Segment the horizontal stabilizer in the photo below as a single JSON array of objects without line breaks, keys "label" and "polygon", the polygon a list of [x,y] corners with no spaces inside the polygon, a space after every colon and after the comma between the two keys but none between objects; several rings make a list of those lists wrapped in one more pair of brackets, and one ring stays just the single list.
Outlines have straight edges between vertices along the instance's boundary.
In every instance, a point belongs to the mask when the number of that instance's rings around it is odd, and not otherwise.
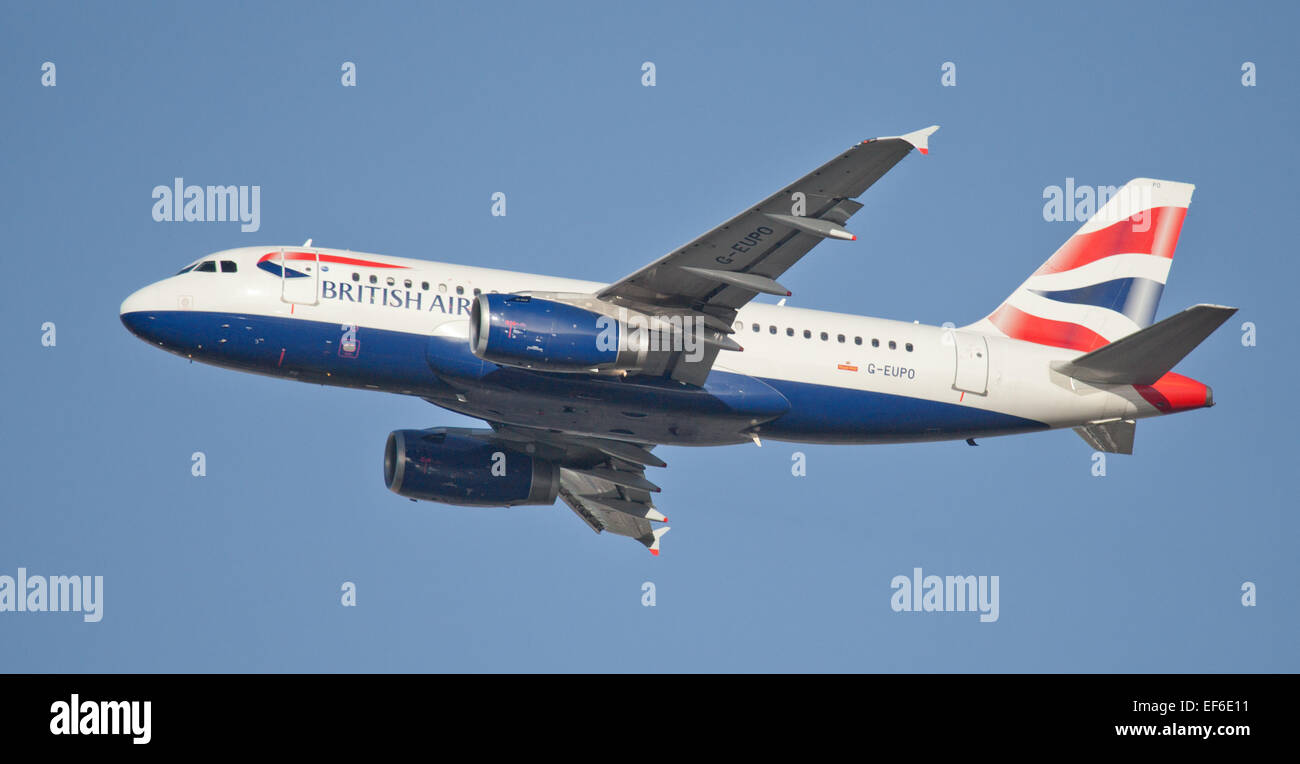
[{"label": "horizontal stabilizer", "polygon": [[1150,385],[1156,382],[1236,312],[1236,308],[1203,304],[1197,305],[1070,361],[1052,362],[1052,369],[1089,384],[1117,384]]},{"label": "horizontal stabilizer", "polygon": [[1098,451],[1109,453],[1132,454],[1135,435],[1135,420],[1128,419],[1124,420],[1117,419],[1104,422],[1091,423],[1086,425],[1074,428],[1075,432],[1093,448]]}]

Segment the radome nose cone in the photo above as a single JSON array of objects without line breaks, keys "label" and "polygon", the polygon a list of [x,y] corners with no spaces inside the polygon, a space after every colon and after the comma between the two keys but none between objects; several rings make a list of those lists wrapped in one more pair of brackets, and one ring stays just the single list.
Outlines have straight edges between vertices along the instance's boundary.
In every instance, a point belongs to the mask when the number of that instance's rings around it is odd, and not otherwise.
[{"label": "radome nose cone", "polygon": [[138,312],[122,312],[119,318],[126,329],[138,337],[143,337],[142,332],[144,324],[147,320],[143,314]]},{"label": "radome nose cone", "polygon": [[124,316],[130,313],[137,312],[144,309],[144,292],[148,289],[147,287],[135,291],[131,294],[121,303],[120,310],[120,314]]},{"label": "radome nose cone", "polygon": [[144,295],[148,287],[136,291],[127,297],[120,306],[120,320],[128,331],[144,340],[149,338],[143,333],[149,320],[145,312],[147,300]]}]

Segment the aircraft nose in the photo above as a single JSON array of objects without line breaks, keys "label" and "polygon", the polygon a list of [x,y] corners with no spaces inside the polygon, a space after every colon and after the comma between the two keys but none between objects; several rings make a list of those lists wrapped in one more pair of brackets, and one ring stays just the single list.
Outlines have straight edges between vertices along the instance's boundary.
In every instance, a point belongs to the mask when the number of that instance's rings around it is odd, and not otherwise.
[{"label": "aircraft nose", "polygon": [[149,341],[153,341],[147,329],[152,319],[149,314],[151,310],[155,311],[159,308],[156,285],[150,285],[131,293],[120,305],[120,320],[128,331],[140,338]]},{"label": "aircraft nose", "polygon": [[131,294],[121,303],[120,309],[120,313],[123,317],[130,313],[137,312],[143,309],[144,305],[144,294],[148,287],[137,290]]}]

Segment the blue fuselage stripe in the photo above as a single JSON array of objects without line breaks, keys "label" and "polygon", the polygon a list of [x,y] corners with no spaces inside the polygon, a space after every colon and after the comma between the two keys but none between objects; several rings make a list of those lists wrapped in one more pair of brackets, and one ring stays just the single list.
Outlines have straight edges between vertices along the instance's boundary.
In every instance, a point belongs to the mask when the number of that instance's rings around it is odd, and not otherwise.
[{"label": "blue fuselage stripe", "polygon": [[[223,367],[327,385],[373,389],[425,397],[452,410],[490,420],[546,427],[564,423],[520,420],[534,410],[571,408],[560,404],[571,403],[610,415],[613,434],[662,432],[656,442],[707,444],[748,441],[747,431],[757,419],[762,437],[805,442],[856,443],[940,440],[1046,429],[1041,422],[968,406],[877,392],[777,379],[759,379],[718,371],[711,373],[703,389],[665,383],[659,379],[624,380],[525,371],[478,361],[465,342],[439,341],[425,335],[361,327],[345,340],[339,325],[293,318],[189,311],[147,311],[122,315],[123,324],[134,334],[173,353]],[[485,387],[487,404],[478,409],[455,402],[455,391]],[[444,373],[441,378],[430,365],[436,363]]]},{"label": "blue fuselage stripe", "polygon": [[870,442],[936,440],[972,437],[976,435],[1005,434],[1047,429],[1043,423],[1015,416],[968,406],[891,394],[785,380],[764,379],[790,402],[790,411],[762,429],[772,438],[805,442],[840,442],[854,440],[854,435],[869,435]]}]

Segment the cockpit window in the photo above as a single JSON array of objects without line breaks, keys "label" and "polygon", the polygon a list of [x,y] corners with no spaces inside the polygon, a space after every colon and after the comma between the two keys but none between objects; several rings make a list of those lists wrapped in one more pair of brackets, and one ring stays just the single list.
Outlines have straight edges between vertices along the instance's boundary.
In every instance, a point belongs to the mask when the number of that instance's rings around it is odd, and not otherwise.
[{"label": "cockpit window", "polygon": [[232,273],[237,272],[237,266],[236,262],[228,260],[220,260],[221,272],[226,273]]},{"label": "cockpit window", "polygon": [[190,271],[196,267],[196,264],[190,264],[185,267],[179,271],[176,275],[180,275]]},{"label": "cockpit window", "polygon": [[216,262],[211,260],[207,261],[204,261],[194,268],[194,272],[216,272]]}]

